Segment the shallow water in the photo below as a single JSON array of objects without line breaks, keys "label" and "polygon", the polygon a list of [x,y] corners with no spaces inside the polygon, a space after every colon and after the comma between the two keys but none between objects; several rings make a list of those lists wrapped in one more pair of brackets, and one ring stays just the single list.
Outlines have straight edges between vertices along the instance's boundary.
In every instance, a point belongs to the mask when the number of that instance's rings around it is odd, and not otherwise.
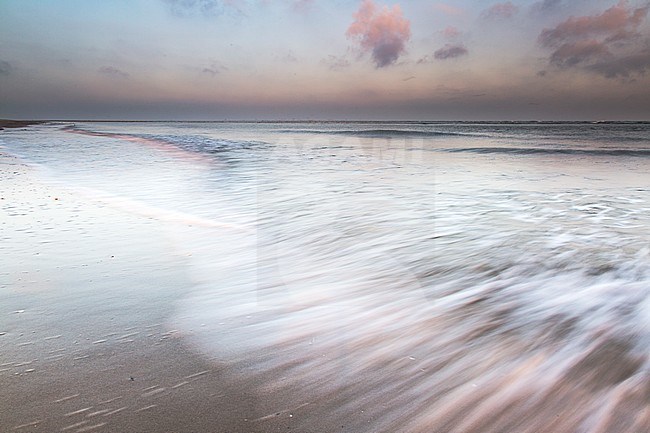
[{"label": "shallow water", "polygon": [[[169,321],[169,328],[182,330],[189,345],[258,384],[263,395],[283,395],[290,407],[315,406],[301,417],[302,427],[343,425],[345,431],[465,432],[530,431],[640,432],[650,429],[650,174],[650,125],[646,123],[607,124],[425,123],[93,123],[39,126],[28,131],[12,131],[0,137],[1,149],[32,165],[44,179],[88,200],[145,218],[165,231],[193,284]],[[5,233],[6,246],[17,241],[17,235]]]}]

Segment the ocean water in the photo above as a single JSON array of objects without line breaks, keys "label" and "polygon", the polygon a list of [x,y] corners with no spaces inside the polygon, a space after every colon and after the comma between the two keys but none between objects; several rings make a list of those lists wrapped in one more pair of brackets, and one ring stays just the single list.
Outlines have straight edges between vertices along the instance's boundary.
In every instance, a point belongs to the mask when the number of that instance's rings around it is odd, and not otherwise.
[{"label": "ocean water", "polygon": [[288,122],[229,123],[225,122],[53,123],[0,135],[0,151],[17,156],[46,181],[88,200],[139,216],[162,228],[192,282],[167,322],[193,349],[255,384],[264,396],[283,396],[288,411],[303,408],[298,423],[307,431],[458,432],[638,432],[650,430],[650,123]]}]

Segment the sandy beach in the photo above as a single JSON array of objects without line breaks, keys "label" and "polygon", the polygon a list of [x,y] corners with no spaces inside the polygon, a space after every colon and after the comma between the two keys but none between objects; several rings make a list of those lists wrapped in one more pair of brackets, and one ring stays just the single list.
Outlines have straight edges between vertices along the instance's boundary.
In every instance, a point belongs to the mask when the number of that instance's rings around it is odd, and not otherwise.
[{"label": "sandy beach", "polygon": [[[262,402],[220,366],[200,358],[183,346],[176,331],[165,324],[174,300],[185,290],[188,282],[161,234],[144,220],[80,200],[65,190],[40,182],[29,167],[4,153],[0,153],[0,182],[3,186],[0,199],[0,237],[6,240],[0,245],[3,256],[11,255],[0,272],[0,290],[3,301],[0,307],[0,430],[8,432],[102,431],[121,432],[234,432],[271,431],[252,421],[273,411],[278,401]],[[285,413],[274,418],[274,425],[290,427],[291,418]],[[19,242],[7,242],[10,233],[21,234]],[[117,237],[111,235],[110,226],[124,228]],[[138,281],[137,287],[127,287],[124,283]]]}]

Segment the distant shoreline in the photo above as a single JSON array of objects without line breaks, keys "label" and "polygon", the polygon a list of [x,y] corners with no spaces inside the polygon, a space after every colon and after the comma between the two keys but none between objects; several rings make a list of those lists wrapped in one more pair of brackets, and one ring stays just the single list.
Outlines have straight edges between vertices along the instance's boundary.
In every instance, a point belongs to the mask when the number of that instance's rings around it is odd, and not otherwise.
[{"label": "distant shoreline", "polygon": [[523,124],[542,125],[573,124],[613,124],[650,123],[650,120],[530,120],[361,120],[357,119],[351,120],[321,120],[305,119],[283,120],[278,119],[256,120],[244,119],[232,120],[144,120],[140,119],[136,120],[92,119],[70,119],[22,120],[0,119],[0,130],[14,128],[19,128],[48,123],[70,123],[74,122],[111,123],[200,123],[227,124],[252,124],[287,123],[308,124],[312,123],[335,124],[339,123],[360,124],[369,124],[378,123],[387,124],[434,125],[454,123],[463,124],[510,124],[519,125]]},{"label": "distant shoreline", "polygon": [[8,128],[16,128],[25,127],[37,124],[42,124],[48,121],[42,120],[18,120],[0,119],[0,130]]}]

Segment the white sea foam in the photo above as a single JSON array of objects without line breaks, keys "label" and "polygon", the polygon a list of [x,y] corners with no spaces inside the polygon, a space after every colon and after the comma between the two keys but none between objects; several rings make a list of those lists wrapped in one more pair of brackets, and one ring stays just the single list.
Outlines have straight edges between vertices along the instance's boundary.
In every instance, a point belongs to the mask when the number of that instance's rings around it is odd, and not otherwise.
[{"label": "white sea foam", "polygon": [[[80,163],[66,174],[42,152],[31,155],[29,145],[16,149],[45,164],[81,196],[160,222],[183,257],[194,285],[179,303],[170,323],[191,346],[260,387],[259,392],[282,396],[284,407],[304,407],[305,400],[318,401],[296,425],[349,431],[460,432],[616,431],[629,433],[647,430],[650,329],[650,200],[640,138],[614,142],[626,130],[621,125],[589,143],[579,126],[559,126],[556,130],[508,125],[447,126],[450,136],[432,133],[430,126],[365,126],[364,131],[387,131],[420,128],[421,134],[327,134],[328,129],[348,132],[356,125],[319,125],[315,135],[301,126],[295,134],[284,125],[225,127],[221,140],[219,127],[178,131],[172,126],[140,127],[137,136],[164,136],[184,151],[202,152],[192,141],[193,134],[201,134],[201,143],[220,143],[219,152],[203,152],[200,164],[139,140],[119,141],[131,125],[117,127],[119,134],[78,138],[98,152],[93,159],[101,169],[93,172]],[[579,152],[520,152],[550,142]],[[395,155],[409,155],[409,146],[428,149],[413,159],[396,159]],[[237,133],[245,137],[246,146],[227,147]],[[601,151],[633,143],[633,153]],[[128,160],[115,162],[115,155],[131,150]],[[121,179],[106,179],[104,173],[124,173]],[[507,147],[508,151],[464,151]],[[299,149],[289,145],[302,139]]]}]

